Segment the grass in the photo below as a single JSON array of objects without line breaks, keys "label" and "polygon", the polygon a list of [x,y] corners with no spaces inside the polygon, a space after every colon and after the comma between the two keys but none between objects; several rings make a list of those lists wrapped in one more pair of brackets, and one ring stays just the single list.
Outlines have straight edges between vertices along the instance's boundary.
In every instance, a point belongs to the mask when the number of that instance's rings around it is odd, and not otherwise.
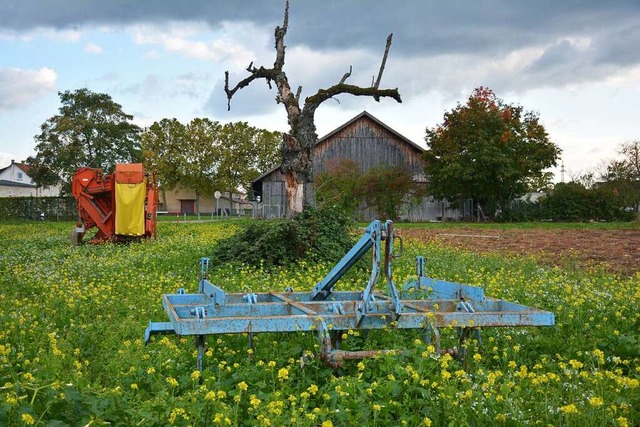
[{"label": "grass", "polygon": [[[159,223],[160,240],[130,245],[68,246],[68,231],[73,223],[0,223],[0,425],[264,425],[338,426],[343,425],[520,425],[626,426],[640,425],[640,273],[626,278],[598,270],[546,267],[527,257],[482,256],[436,244],[405,242],[405,255],[394,264],[396,283],[401,284],[413,274],[414,255],[426,254],[428,276],[484,286],[487,295],[554,311],[557,323],[553,328],[485,328],[482,348],[471,344],[466,368],[419,340],[417,334],[389,329],[367,334],[357,330],[344,332],[346,349],[397,348],[408,352],[345,364],[337,376],[314,358],[302,369],[298,361],[303,352],[316,351],[315,337],[309,333],[257,335],[255,354],[248,353],[246,336],[208,337],[202,384],[197,376],[193,340],[172,336],[156,338],[146,347],[141,338],[149,320],[164,321],[166,317],[160,303],[161,295],[183,287],[189,292],[197,292],[198,260],[209,253],[216,240],[238,230],[237,221],[185,224]],[[212,274],[211,281],[234,292],[311,288],[332,266],[302,263],[292,267],[267,270],[228,265]],[[354,271],[338,284],[340,290],[363,288],[367,271]],[[453,342],[455,330],[446,330],[443,339]]]}]

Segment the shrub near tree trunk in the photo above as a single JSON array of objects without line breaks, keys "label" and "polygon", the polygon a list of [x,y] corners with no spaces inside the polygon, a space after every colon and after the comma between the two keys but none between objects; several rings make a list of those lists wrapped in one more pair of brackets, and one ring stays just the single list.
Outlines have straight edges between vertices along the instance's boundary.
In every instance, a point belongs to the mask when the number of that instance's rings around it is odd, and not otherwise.
[{"label": "shrub near tree trunk", "polygon": [[302,260],[336,262],[350,249],[354,242],[351,230],[354,224],[350,217],[339,209],[332,208],[316,209],[307,206],[302,213],[290,219],[267,221],[259,221],[252,223],[243,231],[231,237],[218,242],[211,253],[213,266],[225,263],[241,263],[255,267],[263,266],[268,267],[286,265]]}]

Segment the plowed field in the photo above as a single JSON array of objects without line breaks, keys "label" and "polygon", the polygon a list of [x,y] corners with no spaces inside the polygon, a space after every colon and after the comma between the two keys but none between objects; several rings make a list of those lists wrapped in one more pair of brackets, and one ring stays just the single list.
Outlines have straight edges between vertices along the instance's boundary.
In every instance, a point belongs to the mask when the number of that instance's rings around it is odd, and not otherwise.
[{"label": "plowed field", "polygon": [[518,255],[519,254],[538,255],[544,262],[556,265],[571,263],[577,263],[583,267],[598,266],[623,274],[630,275],[640,271],[640,229],[600,229],[556,228],[508,229],[464,227],[449,228],[402,229],[402,236],[424,240],[438,240],[450,245],[482,253],[493,252]]}]

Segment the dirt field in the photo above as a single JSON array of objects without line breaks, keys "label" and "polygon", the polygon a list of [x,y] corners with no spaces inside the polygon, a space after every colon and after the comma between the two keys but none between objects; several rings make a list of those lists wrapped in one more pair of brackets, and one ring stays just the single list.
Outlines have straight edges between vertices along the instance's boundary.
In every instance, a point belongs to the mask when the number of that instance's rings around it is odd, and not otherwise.
[{"label": "dirt field", "polygon": [[598,266],[626,275],[630,275],[640,271],[640,229],[585,229],[563,228],[505,229],[494,229],[469,227],[449,228],[404,229],[400,232],[403,236],[425,240],[435,239],[451,245],[483,253],[531,254],[540,256],[543,262],[555,265],[562,265],[568,263],[578,263],[581,267]]}]

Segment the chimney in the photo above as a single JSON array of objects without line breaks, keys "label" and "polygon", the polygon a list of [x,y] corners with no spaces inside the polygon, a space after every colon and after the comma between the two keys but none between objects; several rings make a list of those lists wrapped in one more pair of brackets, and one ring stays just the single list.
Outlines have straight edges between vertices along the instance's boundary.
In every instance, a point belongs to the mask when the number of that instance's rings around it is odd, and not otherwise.
[{"label": "chimney", "polygon": [[14,164],[15,162],[15,161],[13,158],[11,161],[12,166]]}]

